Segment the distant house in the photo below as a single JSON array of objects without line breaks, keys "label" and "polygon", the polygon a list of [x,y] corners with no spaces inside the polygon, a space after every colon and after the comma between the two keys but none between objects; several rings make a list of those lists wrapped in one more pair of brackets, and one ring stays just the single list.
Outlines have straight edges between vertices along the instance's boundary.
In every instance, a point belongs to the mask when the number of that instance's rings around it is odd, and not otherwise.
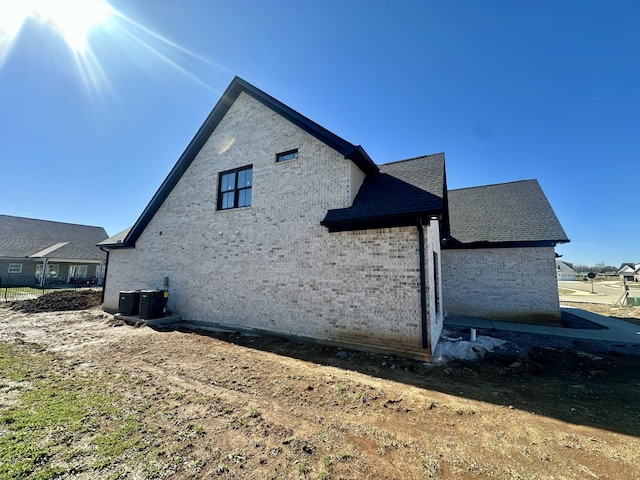
[{"label": "distant house", "polygon": [[89,226],[4,215],[0,215],[0,286],[13,285],[52,285],[86,283],[102,283],[106,254],[95,245],[109,237],[102,227]]},{"label": "distant house", "polygon": [[578,276],[578,272],[573,269],[571,265],[556,258],[557,277],[558,281],[572,281],[576,280]]},{"label": "distant house", "polygon": [[560,316],[556,282],[554,245],[569,241],[536,180],[449,191],[446,184],[445,154],[439,153],[381,165],[376,165],[361,146],[355,146],[236,76],[134,225],[100,244],[109,251],[104,303],[106,311],[118,311],[119,291],[158,288],[167,276],[170,290],[168,305],[187,325],[277,334],[358,348],[399,352],[414,356],[430,356],[438,340],[446,313],[470,314],[521,321],[558,321]]},{"label": "distant house", "polygon": [[617,272],[621,280],[633,281],[640,282],[640,263],[623,263],[620,268]]}]

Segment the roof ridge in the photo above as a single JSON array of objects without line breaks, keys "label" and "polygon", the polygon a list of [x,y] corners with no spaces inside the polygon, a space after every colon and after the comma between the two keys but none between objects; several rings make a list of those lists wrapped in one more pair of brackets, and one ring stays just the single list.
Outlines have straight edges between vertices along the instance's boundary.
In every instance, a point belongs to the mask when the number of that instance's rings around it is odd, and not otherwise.
[{"label": "roof ridge", "polygon": [[88,252],[92,253],[96,253],[95,251],[78,244],[72,241],[67,243],[71,245],[72,245]]},{"label": "roof ridge", "polygon": [[0,214],[0,217],[6,217],[25,220],[43,222],[50,223],[54,223],[68,225],[85,227],[94,228],[104,228],[96,225],[90,225],[82,224],[52,220],[41,219],[28,217],[16,216],[14,215]]},{"label": "roof ridge", "polygon": [[525,180],[520,180],[504,182],[490,184],[473,186],[469,187],[465,187],[454,189],[449,189],[449,192],[454,191],[468,190],[480,188],[513,184],[530,182],[534,182],[539,183],[537,179],[523,179]]},{"label": "roof ridge", "polygon": [[53,252],[71,243],[70,241],[65,241],[67,242],[58,242],[51,245],[45,248],[40,250],[29,256],[30,257],[36,258],[48,255],[48,254]]},{"label": "roof ridge", "polygon": [[445,155],[445,152],[438,152],[436,153],[422,155],[405,159],[388,162],[383,164],[378,164],[381,166],[385,166],[389,165],[394,164],[411,161],[423,158],[439,155]]}]

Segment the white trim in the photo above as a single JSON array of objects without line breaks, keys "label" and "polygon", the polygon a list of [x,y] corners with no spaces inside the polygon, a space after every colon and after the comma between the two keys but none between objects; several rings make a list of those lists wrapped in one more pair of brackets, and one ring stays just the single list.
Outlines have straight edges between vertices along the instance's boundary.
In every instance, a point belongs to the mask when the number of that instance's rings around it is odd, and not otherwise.
[{"label": "white trim", "polygon": [[[9,263],[8,268],[8,273],[11,274],[21,274],[23,269],[23,264],[21,263]],[[12,267],[17,267],[15,266],[19,267],[18,271],[12,271]]]},{"label": "white trim", "polygon": [[42,257],[46,256],[50,253],[69,244],[71,242],[59,242],[29,256],[32,257]]},{"label": "white trim", "polygon": [[[49,262],[65,263],[78,264],[100,264],[104,262],[104,260],[90,259],[92,260],[84,259],[72,259],[62,258],[48,257]],[[42,259],[36,259],[41,260]]]}]

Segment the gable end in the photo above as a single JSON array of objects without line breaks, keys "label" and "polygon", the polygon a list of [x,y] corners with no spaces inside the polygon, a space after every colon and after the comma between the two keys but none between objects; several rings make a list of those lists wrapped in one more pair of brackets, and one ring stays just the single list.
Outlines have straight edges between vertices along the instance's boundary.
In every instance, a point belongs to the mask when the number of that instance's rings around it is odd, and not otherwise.
[{"label": "gable end", "polygon": [[191,141],[136,222],[131,228],[120,247],[134,247],[135,243],[160,207],[166,199],[238,97],[243,92],[249,95],[253,98],[340,153],[347,159],[352,161],[367,175],[378,173],[378,167],[361,146],[354,145],[307,118],[244,80],[236,76],[232,81],[205,121]]}]

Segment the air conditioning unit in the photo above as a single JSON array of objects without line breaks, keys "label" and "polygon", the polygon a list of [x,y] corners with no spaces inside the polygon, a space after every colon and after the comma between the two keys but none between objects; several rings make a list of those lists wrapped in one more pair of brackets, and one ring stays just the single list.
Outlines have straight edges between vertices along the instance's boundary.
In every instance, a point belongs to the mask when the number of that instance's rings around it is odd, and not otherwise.
[{"label": "air conditioning unit", "polygon": [[139,311],[140,291],[120,291],[119,296],[118,313],[127,316],[133,316],[138,315]]},{"label": "air conditioning unit", "polygon": [[163,316],[164,302],[164,292],[161,290],[142,290],[140,292],[139,315],[141,319],[155,319]]}]

